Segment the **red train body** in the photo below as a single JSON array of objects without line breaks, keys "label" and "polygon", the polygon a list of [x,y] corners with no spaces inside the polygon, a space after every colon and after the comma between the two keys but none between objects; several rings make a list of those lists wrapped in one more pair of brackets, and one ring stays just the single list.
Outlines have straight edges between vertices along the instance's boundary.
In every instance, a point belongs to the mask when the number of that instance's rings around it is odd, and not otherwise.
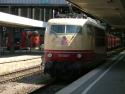
[{"label": "red train body", "polygon": [[28,47],[32,48],[36,48],[39,47],[42,43],[43,45],[44,40],[43,42],[44,39],[42,35],[41,37],[40,34],[36,32],[30,31],[26,32],[28,31],[21,31],[23,32],[18,32],[18,36],[14,36],[11,32],[8,33],[8,37],[7,48],[10,49],[13,47],[16,49],[27,49]]},{"label": "red train body", "polygon": [[106,37],[107,41],[106,39],[107,46],[107,49],[110,50],[114,49],[119,47],[121,43],[121,39],[119,37],[109,33],[108,32]]}]

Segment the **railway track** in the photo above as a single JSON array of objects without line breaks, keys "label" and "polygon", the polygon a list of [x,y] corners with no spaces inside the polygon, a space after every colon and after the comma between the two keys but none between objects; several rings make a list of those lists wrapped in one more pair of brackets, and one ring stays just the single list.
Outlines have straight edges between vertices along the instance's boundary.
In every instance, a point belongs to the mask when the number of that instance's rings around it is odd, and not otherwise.
[{"label": "railway track", "polygon": [[24,77],[26,77],[32,75],[36,73],[38,73],[42,72],[42,68],[41,65],[36,65],[38,66],[34,66],[22,69],[17,70],[13,72],[2,75],[0,75],[0,84],[3,84],[9,82],[15,81],[20,79]]}]

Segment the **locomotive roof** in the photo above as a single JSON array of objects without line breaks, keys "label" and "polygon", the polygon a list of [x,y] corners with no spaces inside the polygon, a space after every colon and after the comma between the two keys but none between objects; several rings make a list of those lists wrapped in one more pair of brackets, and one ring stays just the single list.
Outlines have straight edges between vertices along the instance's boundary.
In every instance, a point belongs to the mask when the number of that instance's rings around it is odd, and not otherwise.
[{"label": "locomotive roof", "polygon": [[57,24],[62,25],[60,24],[71,25],[82,25],[86,23],[87,21],[87,19],[83,19],[73,18],[53,18],[55,19],[50,19],[48,23],[51,24]]},{"label": "locomotive roof", "polygon": [[102,26],[98,23],[96,23],[98,22],[90,18],[85,19],[81,18],[53,18],[55,19],[50,19],[48,22],[48,24],[52,24],[65,25],[78,25],[83,26],[85,24],[91,24],[97,27],[104,28],[103,26]]}]

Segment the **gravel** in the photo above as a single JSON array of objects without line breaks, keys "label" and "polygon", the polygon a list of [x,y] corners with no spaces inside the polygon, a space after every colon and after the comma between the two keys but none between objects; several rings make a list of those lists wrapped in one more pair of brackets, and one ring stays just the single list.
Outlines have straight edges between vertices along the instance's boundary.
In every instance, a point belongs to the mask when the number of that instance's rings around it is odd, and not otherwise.
[{"label": "gravel", "polygon": [[41,73],[39,74],[35,74],[28,77],[26,77],[18,81],[14,82],[12,82],[4,84],[0,84],[0,94],[27,94],[44,86],[46,83],[47,82],[52,79],[48,76],[46,76]]}]

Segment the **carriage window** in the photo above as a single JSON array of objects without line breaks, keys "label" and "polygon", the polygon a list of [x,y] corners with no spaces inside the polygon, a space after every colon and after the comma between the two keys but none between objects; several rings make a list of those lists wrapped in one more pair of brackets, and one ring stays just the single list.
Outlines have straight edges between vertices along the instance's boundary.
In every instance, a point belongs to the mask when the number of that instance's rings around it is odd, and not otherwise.
[{"label": "carriage window", "polygon": [[58,33],[65,33],[65,25],[53,25],[52,24],[51,29],[52,34],[53,32]]},{"label": "carriage window", "polygon": [[76,33],[81,32],[82,28],[83,27],[72,25],[67,25],[66,28],[66,33]]}]

